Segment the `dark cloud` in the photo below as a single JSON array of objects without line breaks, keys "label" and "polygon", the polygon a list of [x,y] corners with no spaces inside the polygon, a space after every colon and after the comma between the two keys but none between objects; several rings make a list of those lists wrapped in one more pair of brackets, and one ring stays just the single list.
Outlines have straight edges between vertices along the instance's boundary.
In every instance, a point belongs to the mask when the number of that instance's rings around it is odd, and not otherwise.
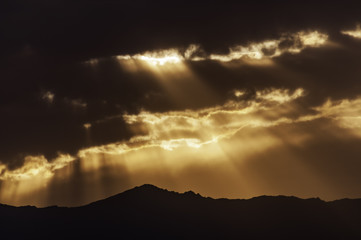
[{"label": "dark cloud", "polygon": [[266,37],[275,37],[278,33],[310,28],[335,29],[352,24],[358,20],[360,12],[357,1],[348,1],[327,3],[302,1],[291,2],[285,1],[274,1],[265,3],[250,1],[243,2],[233,1],[211,1],[206,4],[192,1],[179,1],[175,2],[161,1],[95,1],[18,1],[6,1],[2,16],[1,26],[4,37],[2,47],[7,52],[15,51],[29,44],[45,55],[52,57],[58,57],[83,59],[106,56],[123,53],[136,53],[154,48],[178,46],[196,42],[201,44],[208,50],[220,50],[225,49],[230,45],[242,43],[251,40],[262,40]]}]

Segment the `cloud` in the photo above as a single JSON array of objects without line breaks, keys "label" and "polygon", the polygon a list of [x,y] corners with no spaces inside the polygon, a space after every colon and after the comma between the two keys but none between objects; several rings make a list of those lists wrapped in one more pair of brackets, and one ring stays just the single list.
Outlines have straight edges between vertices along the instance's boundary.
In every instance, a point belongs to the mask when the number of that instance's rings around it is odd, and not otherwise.
[{"label": "cloud", "polygon": [[60,154],[57,158],[50,162],[43,156],[27,156],[24,158],[24,162],[22,166],[18,168],[11,170],[5,164],[0,164],[0,180],[7,181],[22,181],[40,177],[42,179],[49,179],[54,175],[54,171],[58,169],[62,168],[66,166],[71,162],[75,160],[75,158],[69,155],[65,154]]},{"label": "cloud", "polygon": [[[146,161],[147,152],[172,151],[181,151],[185,153],[194,148],[198,154],[208,151],[210,147],[219,144],[226,148],[233,148],[234,142],[249,131],[264,132],[267,136],[267,129],[276,129],[280,126],[287,128],[308,122],[310,126],[317,125],[319,121],[333,121],[337,127],[349,129],[356,132],[361,128],[361,108],[360,99],[336,101],[328,101],[320,106],[301,112],[298,105],[295,101],[305,96],[305,90],[300,88],[292,91],[288,89],[271,89],[258,90],[252,99],[238,99],[243,96],[236,96],[236,100],[231,100],[222,105],[195,110],[175,111],[158,113],[143,111],[137,114],[125,114],[123,117],[134,135],[130,140],[81,149],[78,153],[85,171],[93,171],[107,163],[95,157],[105,154],[109,156],[138,156],[139,161]],[[302,146],[312,135],[297,133],[292,133],[293,140],[287,139],[296,146]],[[259,150],[264,149],[279,143],[279,139],[273,137],[263,143],[259,142]],[[241,89],[235,92],[243,92]],[[256,140],[248,139],[247,141]]]},{"label": "cloud", "polygon": [[[249,128],[268,128],[284,124],[292,124],[312,121],[323,118],[332,119],[339,127],[351,129],[361,136],[361,102],[359,98],[352,100],[345,99],[340,101],[333,101],[329,100],[322,105],[303,112],[298,111],[299,106],[293,102],[305,96],[305,89],[299,88],[294,90],[270,88],[256,91],[252,98],[246,97],[246,90],[235,90],[235,98],[221,105],[195,110],[160,112],[154,112],[142,111],[137,114],[126,114],[84,124],[84,128],[91,133],[93,125],[102,124],[118,118],[124,118],[125,122],[133,135],[129,140],[100,145],[81,149],[76,155],[85,161],[91,154],[102,154],[119,155],[155,148],[171,151],[178,148],[191,148],[198,149],[206,145],[229,139],[244,129]],[[14,170],[10,170],[5,165],[1,165],[1,180],[24,180],[38,175],[44,178],[50,178],[55,170],[64,167],[76,158],[69,155],[59,155],[56,159],[50,162],[43,156],[27,156],[22,166]]]},{"label": "cloud", "polygon": [[123,56],[121,55],[115,57],[119,60],[130,60],[134,59],[143,61],[153,65],[161,65],[161,66],[167,63],[179,63],[183,58],[176,49],[171,49],[167,50],[161,50],[158,52],[146,52],[143,54],[137,54],[132,56],[128,55]]},{"label": "cloud", "polygon": [[[284,123],[289,123],[295,120],[283,116],[280,109],[291,103],[304,95],[304,89],[297,89],[293,91],[286,89],[266,89],[257,91],[253,99],[243,99],[229,100],[225,104],[197,110],[174,111],[159,113],[154,113],[143,111],[137,114],[125,114],[121,116],[117,116],[92,123],[87,123],[82,126],[91,134],[95,125],[102,124],[120,117],[124,119],[128,127],[133,133],[133,137],[126,141],[109,143],[105,145],[91,147],[80,150],[77,154],[80,158],[86,159],[89,154],[125,154],[129,152],[134,152],[148,148],[159,148],[170,151],[181,147],[198,148],[221,140],[230,138],[243,128],[268,127]],[[51,178],[56,170],[66,166],[77,158],[65,154],[61,154],[52,161],[48,161],[43,155],[35,156],[29,155],[25,157],[22,165],[14,169],[10,169],[6,165],[2,164],[0,169],[1,171],[0,180],[21,181],[35,177],[39,177],[45,179]],[[271,118],[265,117],[270,111],[274,116]]]},{"label": "cloud", "polygon": [[352,30],[342,30],[341,32],[342,34],[350,36],[354,38],[359,38],[357,39],[361,38],[361,27],[359,23],[356,27],[356,29]]},{"label": "cloud", "polygon": [[[243,128],[269,127],[284,123],[291,123],[296,120],[286,117],[281,109],[304,95],[304,90],[300,88],[293,91],[286,89],[268,89],[257,91],[254,99],[246,100],[241,99],[237,100],[231,100],[222,105],[196,110],[174,111],[158,113],[143,111],[134,115],[126,114],[122,116],[135,136],[128,141],[99,146],[81,150],[78,154],[79,157],[86,158],[87,154],[94,153],[121,154],[146,148],[151,148],[158,147],[170,151],[176,148],[182,147],[199,148],[205,145],[213,143],[223,139],[230,138]],[[305,121],[310,119],[305,117],[298,120]],[[272,118],[269,117],[270,113],[272,113]]]},{"label": "cloud", "polygon": [[238,90],[234,90],[234,94],[236,97],[240,97],[245,95],[246,93],[246,91]]},{"label": "cloud", "polygon": [[209,58],[212,60],[217,60],[223,62],[228,62],[245,58],[246,59],[252,59],[259,60],[267,58],[272,58],[280,56],[285,53],[300,53],[304,49],[308,47],[319,47],[327,43],[328,35],[317,31],[313,31],[307,32],[302,31],[294,34],[284,34],[280,39],[274,40],[267,40],[262,42],[256,43],[251,43],[246,46],[239,45],[229,48],[229,53],[221,55],[217,54],[211,54]]},{"label": "cloud", "polygon": [[260,91],[257,91],[256,94],[257,98],[265,100],[272,101],[276,102],[281,103],[289,102],[305,95],[304,90],[305,89],[299,88],[298,88],[291,94],[289,89],[268,89]]},{"label": "cloud", "polygon": [[71,99],[65,98],[64,101],[75,109],[83,109],[87,107],[87,103],[83,100],[81,99]]},{"label": "cloud", "polygon": [[323,105],[313,108],[318,111],[322,117],[325,117],[331,119],[339,126],[343,128],[349,129],[355,134],[361,137],[361,98],[360,97],[353,99],[345,99],[334,101],[328,99]]},{"label": "cloud", "polygon": [[50,91],[46,91],[42,96],[42,99],[46,101],[51,104],[52,103],[53,103],[55,96],[55,94]]},{"label": "cloud", "polygon": [[[230,92],[237,90],[238,97],[243,98],[239,93],[266,88],[303,88],[312,92],[311,96],[322,101],[327,97],[336,95],[340,98],[345,98],[352,92],[358,92],[357,79],[359,68],[353,64],[343,66],[340,61],[349,61],[358,56],[348,56],[349,52],[333,48],[326,48],[321,51],[312,51],[312,46],[317,47],[324,46],[334,38],[323,42],[322,37],[325,31],[303,31],[281,35],[258,41],[251,39],[249,47],[254,43],[265,43],[269,39],[276,41],[279,50],[302,49],[308,46],[310,51],[302,51],[298,54],[284,54],[271,60],[275,64],[265,67],[244,65],[228,68],[218,61],[209,61],[212,50],[203,50],[201,45],[191,45],[187,47],[160,48],[160,50],[153,50],[119,56],[129,56],[122,60],[104,57],[96,61],[91,65],[70,62],[43,68],[43,62],[31,68],[34,72],[31,83],[44,74],[44,78],[38,81],[42,89],[53,89],[44,93],[42,100],[50,101],[53,93],[52,108],[44,109],[43,105],[32,100],[34,94],[38,97],[39,89],[19,92],[15,84],[12,93],[7,98],[6,91],[2,96],[7,114],[2,123],[3,143],[8,151],[0,154],[1,162],[13,162],[13,157],[18,154],[33,155],[42,154],[51,159],[58,150],[75,155],[79,149],[88,145],[88,137],[84,130],[84,124],[126,112],[137,113],[141,109],[151,112],[204,108],[224,104]],[[109,126],[103,125],[100,130],[100,125],[92,126],[91,144],[99,145],[126,139],[130,136],[119,130],[110,138],[103,137],[107,134],[113,134],[111,129],[117,124]],[[126,71],[121,65],[130,63],[137,67],[135,72]],[[32,120],[18,124],[18,120],[32,115]],[[271,51],[265,51],[264,57],[273,56]],[[174,64],[167,60],[181,59]],[[24,66],[35,63],[29,59]],[[141,60],[141,56],[146,57],[148,62]],[[26,70],[17,73],[26,75]],[[8,71],[7,76],[16,75]],[[340,66],[344,67],[347,71],[341,71]],[[26,78],[21,74],[18,79]],[[152,73],[143,70],[149,68]],[[175,57],[167,59],[167,55]],[[69,111],[72,107],[76,111]],[[237,46],[249,46],[246,44]]]},{"label": "cloud", "polygon": [[[328,39],[328,35],[317,31],[302,31],[292,34],[283,34],[279,39],[271,40],[266,40],[262,42],[255,43],[251,43],[245,46],[239,45],[229,48],[229,54],[222,54],[206,53],[199,44],[191,44],[185,49],[176,48],[155,50],[131,55],[119,55],[115,57],[122,63],[126,64],[129,62],[140,61],[152,66],[163,66],[166,64],[178,64],[185,61],[200,61],[211,60],[223,62],[228,62],[238,60],[261,60],[268,59],[280,56],[285,53],[299,53],[304,49],[310,47],[320,47],[326,44]],[[90,59],[84,63],[94,66],[98,64],[101,59]]]},{"label": "cloud", "polygon": [[[200,45],[190,44],[185,50],[174,48],[168,49],[164,49],[152,51],[147,51],[141,54],[129,55],[119,55],[115,57],[120,61],[132,61],[136,60],[155,66],[162,66],[166,64],[176,64],[180,63],[184,61],[199,61],[207,59],[198,55],[202,52]],[[85,62],[91,64],[96,64],[97,62],[91,59],[89,63],[89,61]]]},{"label": "cloud", "polygon": [[[318,119],[329,119],[342,128],[349,129],[361,137],[361,102],[360,97],[352,100],[347,99],[335,101],[329,100],[317,107],[312,107],[313,112],[299,112],[298,107],[295,101],[305,96],[305,89],[299,88],[294,90],[269,88],[269,89],[258,90],[252,98],[242,98],[246,93],[242,90],[236,90],[236,95],[234,100],[229,100],[225,104],[196,110],[174,111],[158,113],[143,111],[137,114],[125,114],[93,123],[83,124],[87,130],[91,131],[91,126],[117,118],[122,117],[133,133],[133,137],[126,141],[117,142],[96,146],[81,149],[76,155],[84,162],[98,154],[120,155],[145,151],[147,149],[162,149],[168,151],[172,151],[176,149],[199,149],[220,142],[228,141],[245,129],[262,128],[270,128],[282,125],[287,125],[314,121]],[[21,181],[37,177],[48,179],[52,177],[55,170],[63,168],[77,158],[69,155],[60,154],[55,160],[49,162],[44,156],[26,156],[24,163],[21,167],[11,170],[5,164],[0,165],[0,180]],[[293,115],[295,110],[297,114]]]}]

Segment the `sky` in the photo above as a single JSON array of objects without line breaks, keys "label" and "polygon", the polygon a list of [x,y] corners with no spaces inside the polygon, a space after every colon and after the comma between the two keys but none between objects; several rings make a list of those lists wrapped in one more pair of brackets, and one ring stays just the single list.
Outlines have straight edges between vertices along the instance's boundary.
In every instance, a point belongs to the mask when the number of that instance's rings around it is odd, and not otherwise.
[{"label": "sky", "polygon": [[361,9],[359,1],[267,1],[183,1],[51,0],[4,0],[0,5],[0,202],[13,205],[59,206],[77,206],[95,201],[146,183],[181,192],[192,190],[202,195],[217,198],[249,198],[262,195],[290,195],[303,198],[316,197],[326,200],[346,198],[361,198],[361,67]]}]

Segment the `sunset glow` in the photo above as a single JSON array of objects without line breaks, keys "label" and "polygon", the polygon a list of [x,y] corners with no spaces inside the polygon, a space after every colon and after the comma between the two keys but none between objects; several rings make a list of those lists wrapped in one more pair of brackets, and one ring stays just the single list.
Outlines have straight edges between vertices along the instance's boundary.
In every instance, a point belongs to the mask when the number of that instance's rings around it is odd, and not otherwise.
[{"label": "sunset glow", "polygon": [[0,71],[2,83],[0,90],[0,204],[47,206],[78,206],[106,198],[139,185],[150,184],[173,191],[182,192],[191,190],[206,197],[219,198],[249,198],[266,195],[276,196],[281,195],[330,200],[361,197],[361,86],[360,81],[361,35],[359,3],[311,3],[269,2],[261,3],[233,1],[201,3],[197,2],[98,1],[68,3],[56,0],[31,2],[20,0],[6,2],[1,14],[2,44]]}]

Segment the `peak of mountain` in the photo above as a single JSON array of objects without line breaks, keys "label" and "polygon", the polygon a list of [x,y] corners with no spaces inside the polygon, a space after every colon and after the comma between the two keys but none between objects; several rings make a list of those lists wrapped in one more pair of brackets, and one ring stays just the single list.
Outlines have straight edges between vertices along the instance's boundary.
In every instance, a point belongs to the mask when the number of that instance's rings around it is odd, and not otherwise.
[{"label": "peak of mountain", "polygon": [[142,191],[168,191],[168,190],[160,188],[151,184],[144,184],[140,186],[136,186],[135,188],[128,190],[129,191],[141,190]]},{"label": "peak of mountain", "polygon": [[361,239],[361,199],[353,200],[347,199],[330,202],[326,202],[316,198],[307,199],[285,196],[262,196],[244,200],[215,199],[203,197],[192,191],[181,193],[165,190],[149,184],[145,184],[113,196],[81,207],[71,208],[62,208],[54,206],[46,208],[0,206],[0,230],[3,236],[8,236],[12,239],[23,239],[29,236],[36,236],[40,239],[50,238],[55,239],[76,239],[88,237],[104,239],[115,237],[129,239],[154,239],[232,239],[236,238],[255,239],[336,239]]},{"label": "peak of mountain", "polygon": [[206,199],[197,193],[197,194],[192,191],[189,191],[182,193],[166,190],[150,184],[143,184],[145,185],[138,186],[123,192],[101,200],[91,203],[86,206],[107,206],[111,205],[114,207],[119,206],[119,203],[123,203],[127,201],[132,201],[133,204],[140,203],[142,204],[161,203],[168,201],[168,205],[169,204],[179,199],[191,198],[195,198]]}]

